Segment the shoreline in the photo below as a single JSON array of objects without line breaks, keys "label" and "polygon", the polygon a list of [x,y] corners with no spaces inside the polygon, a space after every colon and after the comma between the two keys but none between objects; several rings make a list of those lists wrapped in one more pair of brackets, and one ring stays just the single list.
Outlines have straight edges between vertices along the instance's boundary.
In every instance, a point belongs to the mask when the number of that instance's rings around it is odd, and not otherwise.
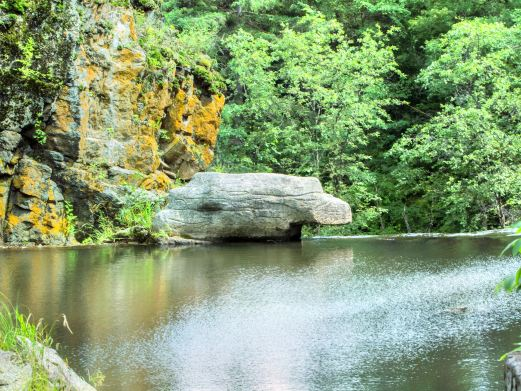
[{"label": "shoreline", "polygon": [[[115,246],[146,246],[185,247],[217,244],[221,245],[226,242],[218,241],[220,242],[204,241],[174,237],[155,243],[146,243],[135,241],[123,241],[110,243],[88,244],[77,243],[60,245],[49,245],[33,244],[27,245],[13,244],[15,245],[4,244],[0,245],[0,250],[21,250],[62,249],[70,249],[91,248]],[[515,229],[510,228],[506,229],[490,230],[465,233],[414,233],[371,235],[348,235],[344,236],[340,235],[304,237],[300,241],[313,240],[322,240],[326,239],[345,240],[376,239],[384,240],[403,239],[440,238],[454,238],[465,237],[467,238],[516,236]],[[266,241],[266,243],[274,243],[271,241]]]},{"label": "shoreline", "polygon": [[512,228],[506,228],[508,229],[486,230],[486,231],[454,233],[413,233],[370,235],[348,235],[344,236],[340,235],[322,236],[316,236],[305,238],[309,240],[332,239],[404,239],[427,238],[447,238],[470,237],[482,237],[507,236],[519,236],[515,234],[516,230]]}]

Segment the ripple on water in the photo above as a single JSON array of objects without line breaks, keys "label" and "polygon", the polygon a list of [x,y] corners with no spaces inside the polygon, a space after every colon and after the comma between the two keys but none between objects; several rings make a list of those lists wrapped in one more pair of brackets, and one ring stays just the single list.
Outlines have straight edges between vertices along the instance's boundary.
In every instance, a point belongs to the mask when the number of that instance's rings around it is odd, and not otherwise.
[{"label": "ripple on water", "polygon": [[[157,389],[193,390],[351,390],[400,389],[408,370],[414,370],[422,360],[432,360],[433,351],[443,351],[449,358],[453,353],[452,346],[469,350],[468,355],[456,362],[474,377],[472,389],[492,389],[496,386],[485,376],[479,375],[490,365],[480,358],[479,346],[479,339],[510,326],[521,319],[519,296],[494,293],[494,285],[510,270],[515,270],[517,261],[510,259],[486,258],[444,270],[397,272],[373,275],[357,274],[349,262],[336,262],[318,267],[312,266],[296,272],[282,272],[274,268],[239,273],[229,286],[213,297],[186,305],[183,310],[163,321],[151,335],[138,337],[126,343],[116,342],[112,346],[99,348],[95,355],[101,361],[125,360],[129,372],[145,370]],[[97,347],[89,346],[91,353]]]}]

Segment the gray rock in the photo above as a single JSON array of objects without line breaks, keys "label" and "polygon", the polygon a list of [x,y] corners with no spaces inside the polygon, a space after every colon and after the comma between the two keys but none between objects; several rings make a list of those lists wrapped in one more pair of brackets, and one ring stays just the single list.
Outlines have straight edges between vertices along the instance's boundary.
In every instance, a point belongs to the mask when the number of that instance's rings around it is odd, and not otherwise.
[{"label": "gray rock", "polygon": [[0,391],[17,391],[26,389],[32,377],[32,370],[30,366],[31,365],[19,363],[15,354],[10,352],[0,351]]},{"label": "gray rock", "polygon": [[10,131],[2,131],[4,132],[0,132],[0,149],[2,149],[6,151],[12,151],[17,148],[22,138],[22,136],[18,133]]},{"label": "gray rock", "polygon": [[298,177],[276,174],[239,174],[197,173],[188,185],[170,191],[168,206],[155,216],[154,230],[186,238],[206,240],[286,240],[299,239],[302,225],[307,223],[330,224],[346,224],[351,222],[351,211],[349,205],[343,201],[325,193],[318,179],[310,177]]},{"label": "gray rock", "polygon": [[48,151],[49,159],[55,163],[59,163],[64,162],[65,158],[63,154],[59,152],[55,151]]},{"label": "gray rock", "polygon": [[514,352],[509,354],[505,362],[505,373],[504,378],[506,391],[521,391],[521,352]]},{"label": "gray rock", "polygon": [[109,168],[108,173],[109,177],[114,178],[112,177],[124,178],[122,179],[127,179],[133,176],[140,174],[138,171],[134,170],[125,169],[117,166],[113,166]]},{"label": "gray rock", "polygon": [[50,382],[55,385],[58,389],[69,391],[96,391],[94,387],[89,384],[73,371],[58,354],[54,349],[46,347],[36,342],[32,342],[27,339],[24,339],[28,349],[31,350],[36,358],[47,373]]}]

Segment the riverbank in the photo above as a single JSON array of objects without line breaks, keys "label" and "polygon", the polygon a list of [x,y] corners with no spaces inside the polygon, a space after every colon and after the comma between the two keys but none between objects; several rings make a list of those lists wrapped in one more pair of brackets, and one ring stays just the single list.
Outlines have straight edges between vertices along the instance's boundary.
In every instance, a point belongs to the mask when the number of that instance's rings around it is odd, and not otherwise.
[{"label": "riverbank", "polygon": [[[79,248],[90,248],[104,246],[133,245],[138,246],[148,246],[152,245],[163,246],[194,246],[203,245],[222,244],[222,241],[210,241],[191,239],[174,236],[170,237],[166,236],[162,237],[158,236],[155,241],[145,242],[127,239],[123,240],[115,240],[111,242],[99,243],[81,243],[77,242],[69,244],[55,245],[40,245],[32,243],[26,244],[0,244],[0,250],[13,249],[33,249],[56,248],[68,248],[72,249]],[[345,239],[348,240],[371,239],[391,240],[398,239],[437,238],[450,238],[495,237],[516,236],[516,229],[510,228],[504,229],[488,230],[475,232],[445,233],[413,233],[393,234],[371,235],[349,235],[343,236],[339,235],[323,236],[318,235],[312,236],[303,235],[301,240]],[[267,243],[275,243],[278,241],[267,241]]]},{"label": "riverbank", "polygon": [[[77,375],[60,356],[54,348],[54,343],[48,328],[41,319],[35,324],[31,314],[25,316],[16,306],[0,303],[0,384],[3,390],[17,391],[22,390],[36,391],[55,390],[82,391],[95,391],[94,387]],[[89,379],[100,386],[102,382],[102,375],[98,374]],[[63,314],[64,326],[68,327],[66,318]]]},{"label": "riverbank", "polygon": [[309,237],[306,239],[403,239],[412,238],[410,239],[419,238],[446,238],[469,237],[484,237],[489,236],[493,237],[498,236],[515,236],[516,229],[510,228],[491,230],[472,232],[450,233],[414,233],[392,234],[370,235],[349,235],[343,236],[339,235],[323,236],[318,235]]}]

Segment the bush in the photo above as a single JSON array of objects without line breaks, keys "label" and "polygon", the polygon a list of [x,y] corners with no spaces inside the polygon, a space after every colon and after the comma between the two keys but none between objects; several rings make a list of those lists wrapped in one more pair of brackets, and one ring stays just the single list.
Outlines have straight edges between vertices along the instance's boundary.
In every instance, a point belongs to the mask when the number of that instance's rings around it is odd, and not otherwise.
[{"label": "bush", "polygon": [[102,212],[98,213],[96,227],[87,227],[91,232],[87,239],[83,241],[84,244],[103,243],[111,243],[121,240],[129,240],[143,242],[153,241],[156,235],[152,233],[152,225],[154,216],[165,201],[165,196],[156,195],[139,188],[135,188],[128,186],[126,188],[126,194],[122,199],[122,205],[114,218],[110,218],[106,213]]},{"label": "bush", "polygon": [[137,8],[143,9],[145,11],[150,11],[158,8],[159,5],[157,0],[132,0],[132,5]]}]

